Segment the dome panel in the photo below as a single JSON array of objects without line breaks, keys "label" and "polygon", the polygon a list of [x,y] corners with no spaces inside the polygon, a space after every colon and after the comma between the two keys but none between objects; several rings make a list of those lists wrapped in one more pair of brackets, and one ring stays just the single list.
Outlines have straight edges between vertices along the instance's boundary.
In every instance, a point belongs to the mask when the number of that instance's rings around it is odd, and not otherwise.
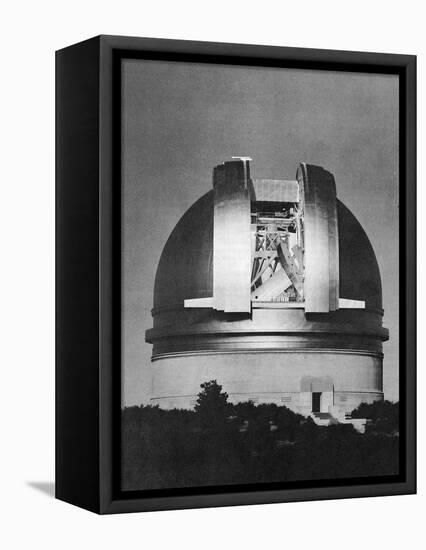
[{"label": "dome panel", "polygon": [[349,209],[342,202],[337,201],[339,236],[339,261],[340,281],[339,290],[341,298],[365,301],[366,309],[382,309],[382,290],[380,272],[375,254],[367,235],[359,222]]},{"label": "dome panel", "polygon": [[184,300],[192,298],[203,298],[212,296],[213,288],[213,191],[209,191],[191,206],[179,221],[168,239],[161,255],[156,275],[154,289],[154,308],[177,306],[184,307]]}]

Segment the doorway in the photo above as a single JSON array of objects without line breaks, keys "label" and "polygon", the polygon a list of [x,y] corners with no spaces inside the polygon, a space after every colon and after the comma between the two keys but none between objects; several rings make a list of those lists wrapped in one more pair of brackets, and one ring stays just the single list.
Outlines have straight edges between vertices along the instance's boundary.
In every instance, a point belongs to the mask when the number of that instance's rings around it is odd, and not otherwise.
[{"label": "doorway", "polygon": [[321,412],[321,396],[322,392],[312,392],[312,412]]}]

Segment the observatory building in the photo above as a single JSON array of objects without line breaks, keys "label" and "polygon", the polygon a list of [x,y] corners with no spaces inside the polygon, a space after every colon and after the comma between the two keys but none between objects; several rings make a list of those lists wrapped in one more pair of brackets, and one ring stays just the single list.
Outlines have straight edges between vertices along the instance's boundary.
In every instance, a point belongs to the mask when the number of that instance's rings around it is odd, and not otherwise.
[{"label": "observatory building", "polygon": [[153,344],[152,361],[153,386],[151,403],[166,408],[193,408],[202,382],[214,379],[221,384],[232,402],[251,400],[256,403],[277,403],[304,415],[327,413],[343,416],[362,403],[383,399],[382,368],[382,342],[388,339],[388,331],[382,327],[382,291],[378,264],[368,237],[354,215],[336,197],[336,187],[333,175],[319,166],[300,164],[294,180],[263,180],[250,178],[250,158],[240,156],[213,169],[213,188],[198,200],[182,217],[169,237],[159,261],[154,287],[153,328],[146,332],[146,341]]}]

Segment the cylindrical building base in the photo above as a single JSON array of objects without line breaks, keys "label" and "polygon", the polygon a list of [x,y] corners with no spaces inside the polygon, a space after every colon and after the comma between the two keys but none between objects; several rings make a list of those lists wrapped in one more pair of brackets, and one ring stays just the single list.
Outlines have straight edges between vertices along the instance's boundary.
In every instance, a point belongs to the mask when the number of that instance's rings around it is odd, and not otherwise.
[{"label": "cylindrical building base", "polygon": [[382,376],[382,354],[357,351],[341,351],[313,350],[311,351],[295,351],[198,354],[166,357],[152,363],[153,381],[153,389],[151,403],[166,409],[181,408],[190,409],[194,407],[203,382],[216,380],[229,395],[229,400],[234,403],[251,400],[255,403],[272,403],[283,405],[296,412],[307,416],[313,412],[330,412],[349,413],[364,401],[368,403],[383,399]]}]

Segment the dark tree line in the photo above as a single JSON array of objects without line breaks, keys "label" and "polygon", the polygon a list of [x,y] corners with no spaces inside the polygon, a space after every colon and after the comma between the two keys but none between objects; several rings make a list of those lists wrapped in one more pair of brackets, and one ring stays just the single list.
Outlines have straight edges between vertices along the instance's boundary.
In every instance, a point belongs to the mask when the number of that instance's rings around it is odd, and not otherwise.
[{"label": "dark tree line", "polygon": [[350,425],[317,426],[311,419],[297,414],[285,407],[272,404],[256,405],[251,401],[233,405],[228,402],[228,396],[214,380],[203,384],[194,411],[176,410],[166,411],[153,406],[127,407],[122,412],[122,482],[124,490],[152,489],[199,486],[324,479],[366,476],[389,475],[398,473],[398,405],[386,401],[370,405],[362,404],[353,413],[353,417],[369,419],[365,434],[360,434]]},{"label": "dark tree line", "polygon": [[351,413],[353,418],[367,418],[368,422],[366,426],[366,433],[375,434],[382,434],[391,436],[395,436],[399,435],[399,403],[393,403],[386,400],[369,404],[363,403]]}]

